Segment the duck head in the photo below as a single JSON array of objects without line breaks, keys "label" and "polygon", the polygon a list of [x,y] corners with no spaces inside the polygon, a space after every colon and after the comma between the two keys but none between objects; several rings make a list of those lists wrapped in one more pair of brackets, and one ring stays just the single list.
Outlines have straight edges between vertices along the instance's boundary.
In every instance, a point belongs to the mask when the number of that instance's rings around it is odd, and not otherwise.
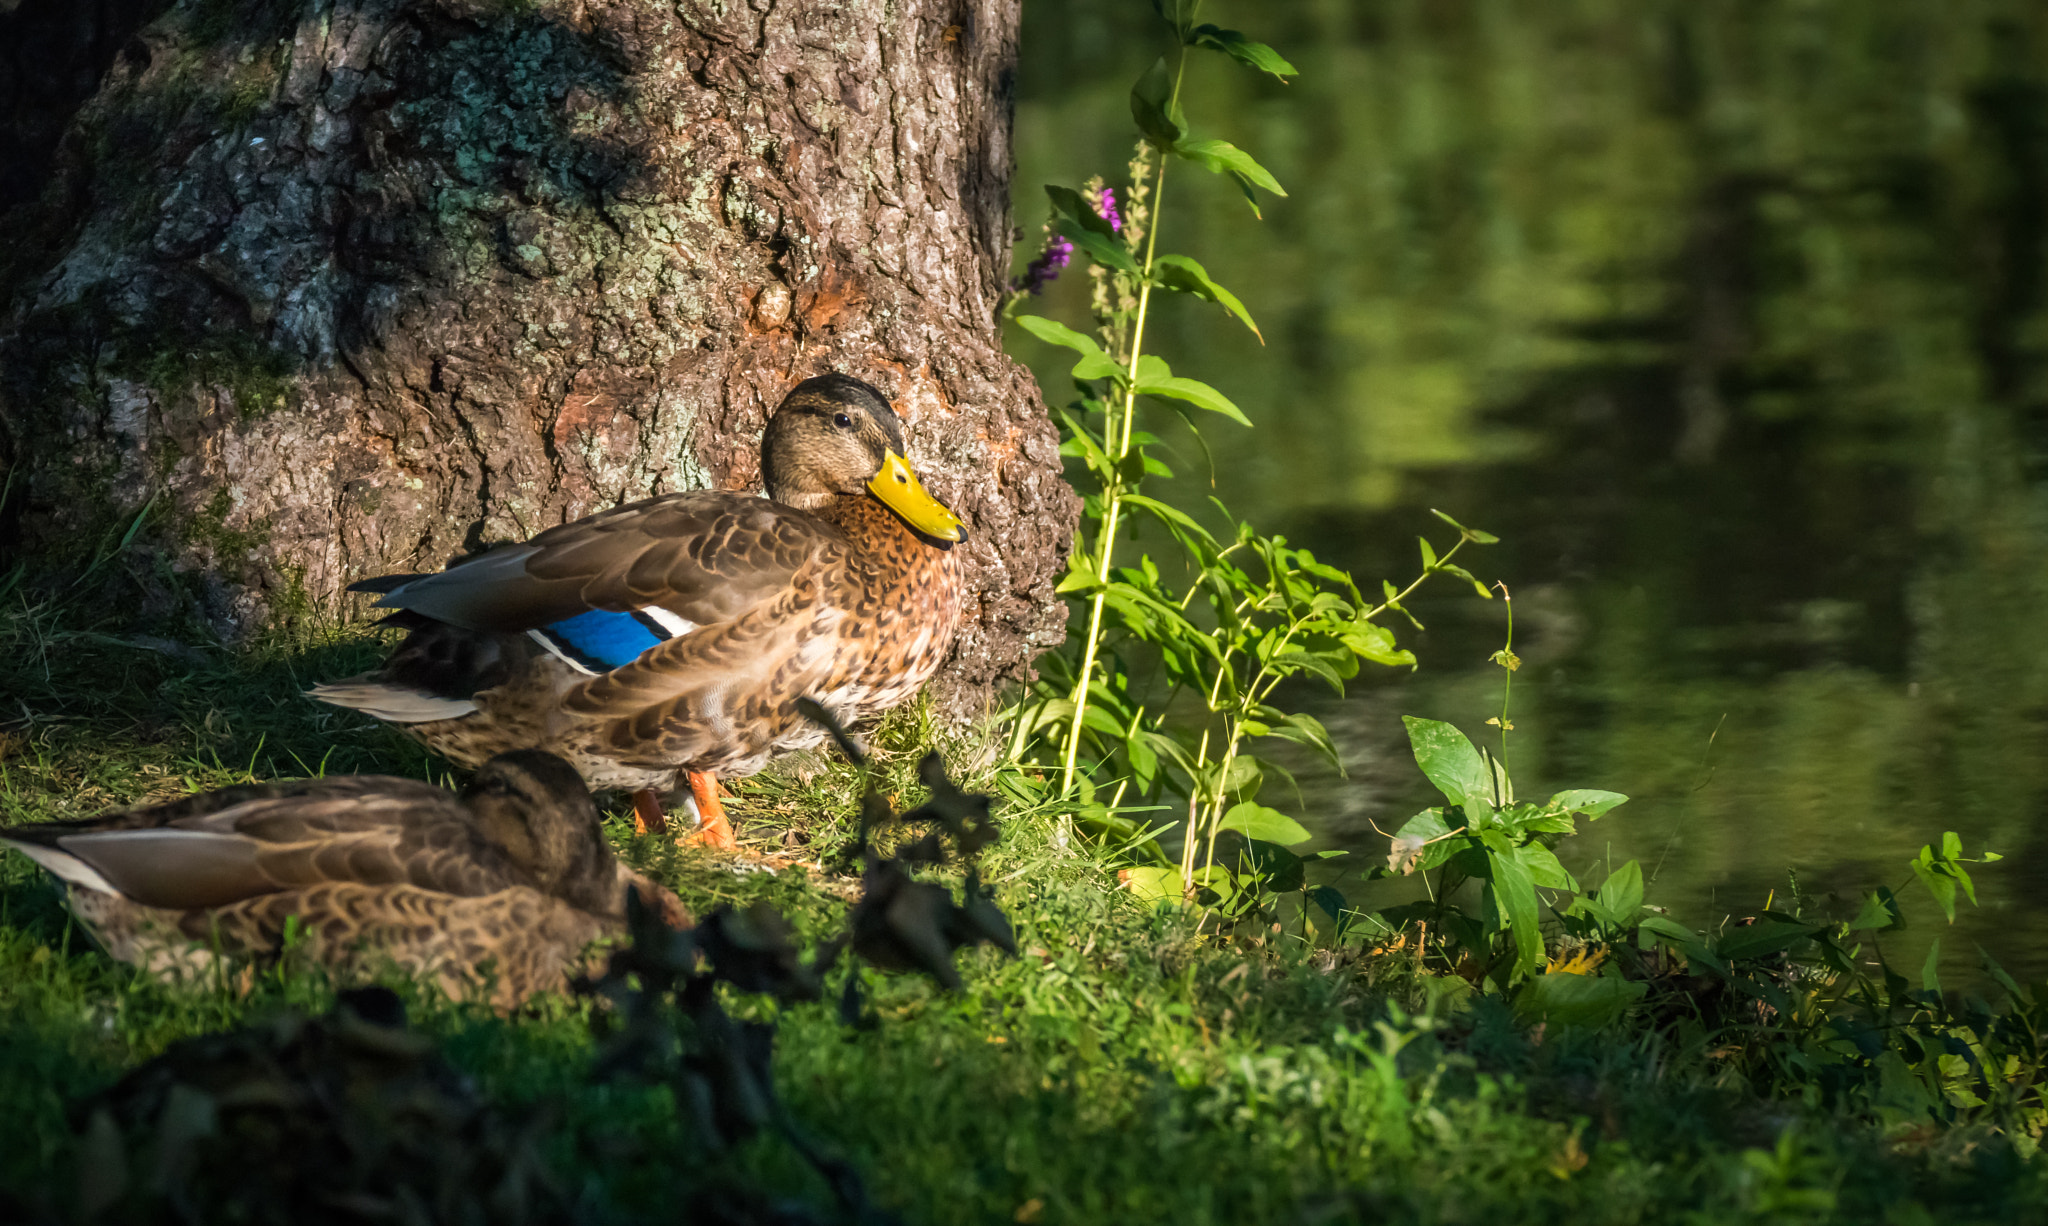
[{"label": "duck head", "polygon": [[770,420],[763,441],[762,471],[770,497],[786,505],[816,512],[840,496],[872,494],[914,529],[938,540],[959,541],[965,536],[962,520],[925,491],[907,462],[901,423],[887,399],[877,389],[854,377],[834,373],[807,379],[792,390]]},{"label": "duck head", "polygon": [[483,763],[462,794],[486,835],[532,875],[542,890],[586,911],[601,914],[616,910],[617,862],[603,836],[599,814],[589,792],[576,770],[562,758],[541,750],[522,750],[500,754]]}]

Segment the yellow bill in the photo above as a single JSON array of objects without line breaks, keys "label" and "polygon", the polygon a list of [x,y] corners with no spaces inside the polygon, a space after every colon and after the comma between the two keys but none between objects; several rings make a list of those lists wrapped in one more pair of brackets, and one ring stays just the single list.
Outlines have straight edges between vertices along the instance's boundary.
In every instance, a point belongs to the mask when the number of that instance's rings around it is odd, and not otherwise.
[{"label": "yellow bill", "polygon": [[882,469],[869,484],[870,491],[918,531],[941,540],[958,541],[964,538],[964,524],[957,516],[925,490],[905,460],[892,450],[888,453]]}]

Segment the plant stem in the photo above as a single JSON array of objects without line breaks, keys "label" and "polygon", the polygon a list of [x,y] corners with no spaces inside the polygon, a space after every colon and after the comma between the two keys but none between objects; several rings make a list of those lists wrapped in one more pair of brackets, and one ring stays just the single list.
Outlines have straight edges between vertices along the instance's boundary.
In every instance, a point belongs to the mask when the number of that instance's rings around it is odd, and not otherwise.
[{"label": "plant stem", "polygon": [[[1152,188],[1151,217],[1140,275],[1139,295],[1130,343],[1124,362],[1126,377],[1120,412],[1105,423],[1104,443],[1112,443],[1115,474],[1105,491],[1104,525],[1098,536],[1097,589],[1092,598],[1081,663],[1072,700],[1073,709],[1063,765],[1062,795],[1072,794],[1099,642],[1124,488],[1121,463],[1128,457],[1136,409],[1138,370],[1148,312],[1156,245],[1162,217],[1164,175],[1169,154],[1162,148]],[[1187,54],[1181,49],[1169,111],[1177,101]]]}]

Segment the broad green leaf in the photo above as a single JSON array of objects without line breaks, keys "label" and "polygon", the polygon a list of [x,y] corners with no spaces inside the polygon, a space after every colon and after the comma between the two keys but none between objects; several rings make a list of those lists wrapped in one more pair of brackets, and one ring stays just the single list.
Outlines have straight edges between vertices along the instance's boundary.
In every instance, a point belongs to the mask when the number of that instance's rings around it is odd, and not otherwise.
[{"label": "broad green leaf", "polygon": [[[1309,899],[1317,909],[1329,918],[1337,938],[1341,939],[1347,926],[1347,903],[1342,893],[1331,886],[1321,886],[1309,892]],[[1320,930],[1325,926],[1318,921],[1316,927]]]},{"label": "broad green leaf", "polygon": [[1560,792],[1554,795],[1545,807],[1555,811],[1580,813],[1591,819],[1596,819],[1627,801],[1628,797],[1622,794],[1594,789],[1575,789]]},{"label": "broad green leaf", "polygon": [[1188,257],[1169,254],[1154,259],[1155,280],[1165,287],[1194,295],[1219,304],[1242,322],[1264,344],[1263,335],[1241,302],[1234,294],[1214,281],[1200,264]]},{"label": "broad green leaf", "polygon": [[1073,220],[1062,219],[1059,224],[1060,232],[1077,245],[1098,264],[1135,274],[1141,272],[1137,263],[1118,241],[1096,232]]},{"label": "broad green leaf", "polygon": [[1187,131],[1177,103],[1172,99],[1173,79],[1167,68],[1165,60],[1161,58],[1134,85],[1130,94],[1130,105],[1133,118],[1140,130],[1151,143],[1163,150],[1175,150]]},{"label": "broad green leaf", "polygon": [[1955,898],[1957,883],[1948,865],[1934,858],[1931,846],[1924,846],[1920,853],[1911,863],[1911,867],[1942,908],[1948,922],[1953,923],[1955,918]]},{"label": "broad green leaf", "polygon": [[1218,829],[1235,831],[1247,837],[1284,846],[1290,846],[1307,841],[1313,836],[1293,819],[1273,809],[1250,802],[1241,802],[1227,811],[1219,823]]},{"label": "broad green leaf", "polygon": [[1391,632],[1372,623],[1358,622],[1341,634],[1340,638],[1349,649],[1362,658],[1388,666],[1416,666],[1418,662],[1412,651],[1398,648]]},{"label": "broad green leaf", "polygon": [[1148,901],[1181,901],[1186,894],[1178,868],[1158,866],[1141,866],[1122,870],[1118,876],[1133,895]]},{"label": "broad green leaf", "polygon": [[1186,35],[1187,44],[1221,52],[1255,70],[1273,75],[1284,84],[1287,77],[1297,75],[1297,70],[1270,46],[1247,39],[1242,33],[1204,23]]},{"label": "broad green leaf", "polygon": [[1765,957],[1785,950],[1821,930],[1822,926],[1764,917],[1752,924],[1729,930],[1714,943],[1715,952],[1731,962]]},{"label": "broad green leaf", "polygon": [[1450,799],[1463,807],[1475,831],[1487,824],[1492,816],[1492,782],[1490,772],[1477,750],[1463,733],[1448,723],[1409,716],[1404,718],[1416,761],[1426,776]]},{"label": "broad green leaf", "polygon": [[1593,1028],[1603,1027],[1619,1019],[1628,1008],[1647,993],[1647,984],[1612,976],[1549,972],[1530,979],[1515,997],[1517,1015],[1530,1022],[1540,1021],[1554,1025]]},{"label": "broad green leaf", "polygon": [[1430,808],[1415,815],[1392,836],[1388,864],[1389,871],[1404,874],[1428,870],[1440,864],[1462,847],[1460,841],[1447,838],[1451,831],[1440,808]]},{"label": "broad green leaf", "polygon": [[1630,860],[1607,877],[1598,890],[1599,901],[1617,926],[1625,928],[1632,925],[1642,908],[1644,897],[1644,883],[1639,861]]},{"label": "broad green leaf", "polygon": [[1305,860],[1282,845],[1264,840],[1253,839],[1248,841],[1241,863],[1249,869],[1264,890],[1278,894],[1293,893],[1302,889],[1305,883]]},{"label": "broad green leaf", "polygon": [[1514,856],[1527,871],[1534,885],[1547,889],[1576,890],[1578,884],[1563,867],[1551,850],[1540,843],[1531,842],[1516,846]]},{"label": "broad green leaf", "polygon": [[1199,5],[1199,0],[1152,0],[1152,6],[1157,14],[1174,30],[1177,37],[1184,42],[1190,38],[1193,16]]},{"label": "broad green leaf", "polygon": [[1539,927],[1537,904],[1533,883],[1526,868],[1512,856],[1504,856],[1489,847],[1487,859],[1491,879],[1489,885],[1504,923],[1510,930],[1516,951],[1515,966],[1518,971],[1528,972],[1544,965],[1545,958],[1543,938]]},{"label": "broad green leaf", "polygon": [[1654,943],[1661,943],[1677,950],[1685,955],[1691,965],[1709,970],[1726,979],[1730,973],[1725,961],[1716,953],[1701,934],[1665,917],[1652,914],[1642,918],[1638,926],[1638,940],[1640,947],[1647,949]]},{"label": "broad green leaf", "polygon": [[1284,198],[1288,194],[1272,175],[1247,153],[1226,141],[1217,139],[1179,141],[1171,147],[1171,151],[1216,173],[1229,173],[1247,183]]},{"label": "broad green leaf", "polygon": [[1141,373],[1136,389],[1139,393],[1179,399],[1210,411],[1219,413],[1247,427],[1252,424],[1237,406],[1220,392],[1206,384],[1196,380],[1178,377],[1148,379]]},{"label": "broad green leaf", "polygon": [[1067,348],[1081,355],[1082,360],[1075,367],[1075,378],[1101,378],[1109,375],[1080,375],[1084,366],[1106,364],[1107,371],[1121,376],[1121,368],[1105,353],[1094,339],[1045,316],[1033,315],[1020,315],[1015,317],[1015,322],[1040,340]]},{"label": "broad green leaf", "polygon": [[1848,926],[1851,931],[1871,930],[1883,932],[1899,925],[1901,917],[1897,899],[1888,887],[1867,892],[1863,904],[1855,918]]}]

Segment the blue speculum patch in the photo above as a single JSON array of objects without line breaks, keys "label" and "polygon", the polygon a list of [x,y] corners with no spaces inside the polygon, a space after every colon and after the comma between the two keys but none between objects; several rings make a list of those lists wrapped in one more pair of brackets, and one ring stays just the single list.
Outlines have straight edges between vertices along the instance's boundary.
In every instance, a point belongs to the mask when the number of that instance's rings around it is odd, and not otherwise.
[{"label": "blue speculum patch", "polygon": [[638,613],[594,610],[544,627],[542,632],[564,651],[595,670],[606,671],[629,663],[645,651],[667,639],[670,635]]}]

